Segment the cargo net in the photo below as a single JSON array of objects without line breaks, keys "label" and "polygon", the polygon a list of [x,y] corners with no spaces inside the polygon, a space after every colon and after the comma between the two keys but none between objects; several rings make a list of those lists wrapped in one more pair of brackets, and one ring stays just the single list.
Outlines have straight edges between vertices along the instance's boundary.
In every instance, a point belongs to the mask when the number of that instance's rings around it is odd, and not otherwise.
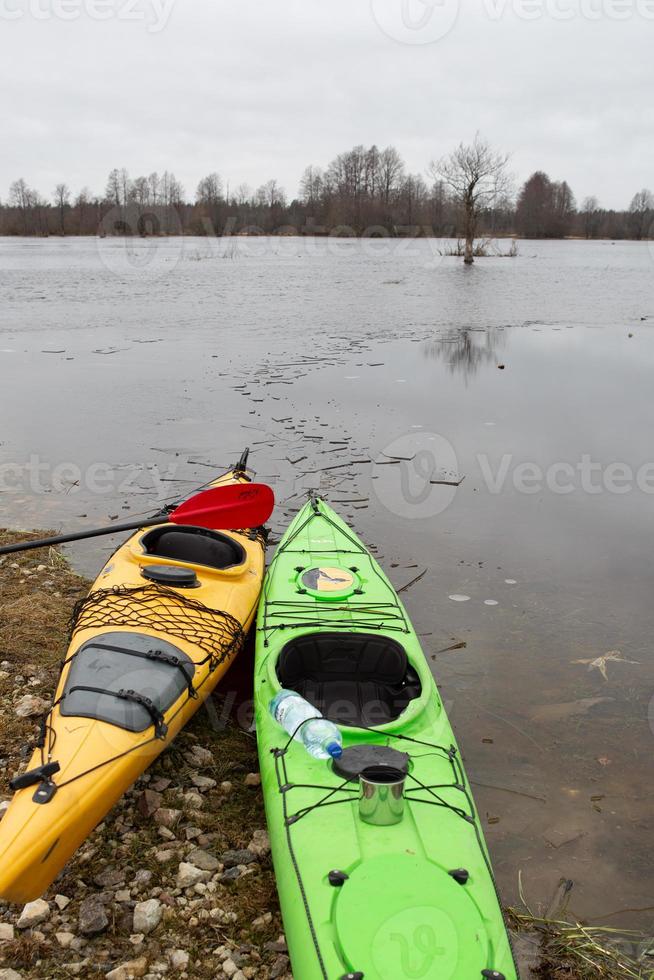
[{"label": "cargo net", "polygon": [[207,654],[200,664],[208,663],[211,671],[236,654],[243,644],[245,638],[241,623],[227,612],[210,608],[198,601],[164,586],[149,584],[135,587],[119,586],[94,591],[76,603],[70,621],[71,639],[79,630],[112,627],[127,627],[137,630],[151,630],[194,644]]}]

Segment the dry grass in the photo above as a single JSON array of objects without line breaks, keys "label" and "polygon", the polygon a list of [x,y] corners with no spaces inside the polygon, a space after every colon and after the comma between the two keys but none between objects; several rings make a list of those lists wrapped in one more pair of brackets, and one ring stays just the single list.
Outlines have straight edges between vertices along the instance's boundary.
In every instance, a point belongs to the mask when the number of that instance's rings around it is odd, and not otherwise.
[{"label": "dry grass", "polygon": [[[74,602],[88,590],[89,583],[74,573],[54,549],[39,550],[0,557],[0,662],[7,660],[9,677],[0,681],[0,698],[4,709],[0,742],[0,754],[4,759],[18,755],[22,746],[32,739],[35,729],[33,721],[17,719],[10,702],[27,692],[46,698],[52,693],[58,676],[59,664],[67,649],[67,626]],[[0,530],[0,545],[35,536]],[[14,768],[6,765],[0,772],[0,792],[7,792],[7,782]],[[17,695],[13,692],[12,681],[16,675],[25,678]]]},{"label": "dry grass", "polygon": [[641,934],[601,927],[591,927],[564,919],[538,917],[527,911],[509,909],[508,916],[516,931],[527,931],[540,937],[541,961],[536,975],[545,980],[654,980],[654,949],[650,956],[648,945]]}]

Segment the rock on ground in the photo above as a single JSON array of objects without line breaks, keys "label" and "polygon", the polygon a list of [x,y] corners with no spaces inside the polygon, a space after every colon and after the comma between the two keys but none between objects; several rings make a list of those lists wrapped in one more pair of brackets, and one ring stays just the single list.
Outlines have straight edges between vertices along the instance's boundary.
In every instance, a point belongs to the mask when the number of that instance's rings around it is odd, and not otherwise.
[{"label": "rock on ground", "polygon": [[171,829],[178,823],[182,815],[182,811],[178,809],[168,808],[159,808],[154,814],[154,820],[157,825]]},{"label": "rock on ground", "polygon": [[40,716],[44,714],[48,711],[50,706],[48,702],[36,696],[27,694],[20,698],[15,707],[15,714],[20,718],[30,718]]},{"label": "rock on ground", "polygon": [[203,871],[214,872],[220,867],[220,862],[216,856],[207,851],[197,848],[188,854],[188,863]]},{"label": "rock on ground", "polygon": [[202,882],[208,881],[211,876],[210,872],[201,870],[201,869],[187,862],[180,862],[177,877],[177,887],[182,888],[187,888]]},{"label": "rock on ground", "polygon": [[90,896],[82,901],[80,905],[78,919],[78,926],[79,932],[86,936],[96,935],[104,931],[109,926],[109,921],[104,907],[96,896]]},{"label": "rock on ground", "polygon": [[42,923],[48,919],[50,914],[50,908],[48,903],[40,898],[34,901],[26,904],[16,924],[18,929],[28,929]]},{"label": "rock on ground", "polygon": [[267,855],[270,851],[271,847],[268,832],[264,829],[258,829],[254,831],[252,839],[249,844],[247,849],[258,857]]},{"label": "rock on ground", "polygon": [[144,956],[137,959],[125,962],[119,965],[105,975],[106,980],[131,980],[131,978],[140,978],[146,975],[148,968],[148,959]]},{"label": "rock on ground", "polygon": [[180,971],[184,971],[188,968],[189,962],[189,954],[184,950],[177,949],[169,951],[168,955],[170,966],[175,970]]},{"label": "rock on ground", "polygon": [[161,921],[163,913],[161,902],[157,899],[150,899],[143,902],[137,903],[134,909],[133,928],[133,933],[141,933],[147,935],[155,929]]},{"label": "rock on ground", "polygon": [[256,862],[256,855],[251,851],[247,849],[239,849],[237,850],[231,850],[227,851],[221,855],[220,860],[226,869],[234,868],[240,865],[247,865]]}]

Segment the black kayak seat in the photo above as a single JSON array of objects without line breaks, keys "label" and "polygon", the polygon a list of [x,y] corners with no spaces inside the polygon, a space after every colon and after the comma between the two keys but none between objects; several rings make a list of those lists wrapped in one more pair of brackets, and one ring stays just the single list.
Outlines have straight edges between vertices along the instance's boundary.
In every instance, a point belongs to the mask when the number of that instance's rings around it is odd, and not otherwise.
[{"label": "black kayak seat", "polygon": [[223,570],[243,564],[246,559],[246,553],[242,545],[228,536],[215,531],[193,526],[177,525],[163,525],[147,532],[141,539],[141,544],[146,554]]},{"label": "black kayak seat", "polygon": [[404,648],[393,639],[373,634],[349,634],[329,632],[308,634],[289,641],[280,652],[277,664],[278,679],[283,687],[295,691],[320,710],[323,715],[338,724],[376,726],[385,724],[399,717],[411,701],[420,696],[421,686],[417,673],[409,662]]},{"label": "black kayak seat", "polygon": [[82,645],[72,660],[59,709],[62,716],[84,717],[106,722],[132,732],[141,732],[153,725],[153,714],[142,704],[117,696],[120,691],[134,692],[145,697],[161,715],[170,708],[185,691],[190,691],[196,666],[191,658],[172,643],[143,633],[114,631],[102,634]]}]

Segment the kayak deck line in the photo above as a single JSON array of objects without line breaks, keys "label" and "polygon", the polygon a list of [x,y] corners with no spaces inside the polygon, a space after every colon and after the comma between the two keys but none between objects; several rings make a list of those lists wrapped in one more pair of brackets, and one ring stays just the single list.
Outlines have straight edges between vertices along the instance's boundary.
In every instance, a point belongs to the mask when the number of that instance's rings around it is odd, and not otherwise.
[{"label": "kayak deck line", "polygon": [[[380,630],[387,629],[405,633],[409,631],[404,617],[397,614],[396,608],[391,604],[381,603],[376,605],[351,603],[348,607],[332,607],[331,614],[346,613],[351,617],[345,623],[334,615],[329,619],[325,617],[316,618],[316,609],[306,608],[306,603],[282,602],[266,602],[263,625],[258,630],[265,634],[278,630],[291,629],[310,626],[338,629],[365,628]],[[268,620],[283,619],[284,622],[268,624]]]},{"label": "kayak deck line", "polygon": [[[312,619],[312,610],[307,608],[307,601],[289,600],[270,600],[268,585],[272,578],[267,574],[262,592],[262,624],[257,628],[266,635],[271,631],[312,626],[340,629],[356,628],[387,629],[405,633],[410,633],[409,623],[402,607],[397,601],[363,602],[351,601],[344,605],[331,605],[332,612],[349,615],[350,621],[332,617],[330,622],[325,616],[316,621]],[[334,540],[343,533],[341,528],[331,517],[329,513],[316,508],[316,497],[312,494],[309,504],[311,510],[307,517],[291,535],[288,542],[281,543],[269,566],[269,572],[280,555],[301,555],[307,558],[308,563],[319,566],[325,559],[335,555],[353,555],[366,564],[366,573],[378,576],[386,584],[379,567],[362,543],[352,536],[346,535],[353,548],[349,549],[334,547],[326,540],[319,542],[326,547],[317,547],[318,542],[311,541],[312,548],[292,548],[288,547],[307,527],[317,515],[328,524],[333,533]],[[284,618],[291,616],[290,622],[268,625],[268,620]],[[362,569],[355,567],[349,570],[358,575]],[[303,571],[303,567],[299,566],[294,570],[299,573]],[[293,616],[298,617],[296,622],[292,622]],[[314,596],[317,606],[319,597]]]},{"label": "kayak deck line", "polygon": [[[411,802],[440,806],[452,811],[470,823],[475,823],[474,806],[462,780],[463,774],[461,767],[458,763],[458,749],[454,746],[447,747],[414,739],[395,733],[388,737],[421,745],[442,753],[451,763],[454,782],[425,785],[408,770],[406,778],[415,782],[419,790],[429,792],[434,799],[428,799],[405,795],[405,799]],[[280,793],[288,793],[294,789],[306,789],[323,790],[328,794],[315,803],[287,816],[286,823],[290,826],[320,807],[343,802],[352,803],[351,797],[334,801],[330,798],[339,792],[355,793],[358,797],[359,789],[351,786],[351,778],[346,778],[339,784],[322,785],[301,783],[294,783],[289,776],[286,758],[292,740],[292,736],[284,747],[273,749],[272,754],[276,760],[281,760],[283,781],[278,777]],[[463,792],[470,812],[452,805],[437,795],[434,791],[440,789],[450,789]],[[378,730],[370,726],[358,726],[348,726],[376,734]]]}]

